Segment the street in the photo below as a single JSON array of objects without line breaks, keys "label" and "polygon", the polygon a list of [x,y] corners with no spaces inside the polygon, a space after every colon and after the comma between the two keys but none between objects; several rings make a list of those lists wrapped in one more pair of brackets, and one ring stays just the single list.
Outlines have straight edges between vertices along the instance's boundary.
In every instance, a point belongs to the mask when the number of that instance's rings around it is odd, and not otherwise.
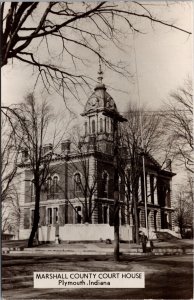
[{"label": "street", "polygon": [[[114,299],[191,299],[193,296],[193,288],[192,255],[178,256],[161,256],[137,257],[127,255],[123,255],[120,262],[114,262],[112,256],[67,256],[68,255],[57,257],[56,255],[42,256],[37,255],[32,256],[16,255],[6,255],[3,257],[2,272],[2,294],[5,299]],[[72,289],[33,289],[33,271],[51,271],[55,272],[60,271],[66,272],[73,271],[88,272],[97,271],[110,271],[145,272],[145,289],[112,289],[108,288],[102,289]]]}]

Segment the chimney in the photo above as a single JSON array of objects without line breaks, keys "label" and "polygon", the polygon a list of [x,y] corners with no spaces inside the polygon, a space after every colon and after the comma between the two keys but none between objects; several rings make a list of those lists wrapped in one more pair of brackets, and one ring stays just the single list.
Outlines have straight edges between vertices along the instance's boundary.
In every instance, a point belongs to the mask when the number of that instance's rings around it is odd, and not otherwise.
[{"label": "chimney", "polygon": [[22,162],[26,162],[28,158],[28,149],[26,148],[24,148],[21,150],[22,156],[21,158]]},{"label": "chimney", "polygon": [[50,142],[49,144],[45,144],[43,147],[43,155],[47,154],[50,150],[51,152],[53,148],[53,146]]},{"label": "chimney", "polygon": [[67,139],[61,142],[61,153],[68,154],[70,151],[71,141],[68,139]]},{"label": "chimney", "polygon": [[166,159],[166,167],[165,168],[166,170],[171,172],[172,170],[171,162],[172,164],[171,159]]}]

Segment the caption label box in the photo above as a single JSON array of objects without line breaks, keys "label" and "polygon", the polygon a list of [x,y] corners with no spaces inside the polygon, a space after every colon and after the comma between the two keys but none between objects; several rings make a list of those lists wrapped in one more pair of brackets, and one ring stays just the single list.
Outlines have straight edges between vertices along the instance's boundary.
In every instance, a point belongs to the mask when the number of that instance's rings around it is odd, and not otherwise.
[{"label": "caption label box", "polygon": [[34,272],[34,288],[145,288],[145,276],[144,272]]}]

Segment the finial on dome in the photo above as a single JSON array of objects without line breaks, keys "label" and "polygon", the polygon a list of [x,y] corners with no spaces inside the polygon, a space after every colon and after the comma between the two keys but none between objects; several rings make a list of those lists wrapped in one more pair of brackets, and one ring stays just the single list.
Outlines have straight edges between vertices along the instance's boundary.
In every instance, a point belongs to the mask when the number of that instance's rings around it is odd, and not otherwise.
[{"label": "finial on dome", "polygon": [[99,56],[99,67],[98,76],[99,74],[98,78],[97,78],[99,83],[102,84],[103,77],[103,73],[101,65],[101,60]]}]

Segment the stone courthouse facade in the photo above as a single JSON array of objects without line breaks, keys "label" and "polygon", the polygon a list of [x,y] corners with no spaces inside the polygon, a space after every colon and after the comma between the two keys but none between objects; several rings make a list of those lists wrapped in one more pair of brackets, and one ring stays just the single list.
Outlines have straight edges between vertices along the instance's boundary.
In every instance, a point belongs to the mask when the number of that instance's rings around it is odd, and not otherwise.
[{"label": "stone courthouse facade", "polygon": [[[54,241],[57,234],[61,240],[98,240],[113,239],[114,233],[113,225],[114,223],[114,201],[113,197],[114,189],[113,133],[113,120],[110,114],[119,115],[115,102],[108,93],[105,86],[102,82],[101,72],[99,82],[86,103],[83,114],[84,134],[80,140],[77,148],[71,140],[66,140],[61,143],[61,149],[60,153],[54,153],[50,167],[51,171],[46,183],[42,191],[40,206],[39,239],[43,241]],[[159,164],[151,157],[146,157],[146,173],[148,222],[150,234],[157,231],[164,230],[173,230],[173,212],[171,200],[171,183],[172,177],[176,174],[171,173],[170,162],[165,170],[162,170]],[[28,238],[30,233],[33,220],[34,208],[34,192],[33,179],[29,167],[27,153],[23,153],[23,162],[20,166],[22,172],[20,205],[21,209],[20,239]],[[124,240],[132,240],[133,219],[129,210],[131,204],[126,205],[125,187],[124,180],[119,177],[120,227],[120,238]],[[139,198],[138,209],[139,225],[141,230],[145,230],[145,212],[143,188],[143,175],[139,180]],[[45,157],[52,151],[52,145],[45,145],[44,152]]]}]

